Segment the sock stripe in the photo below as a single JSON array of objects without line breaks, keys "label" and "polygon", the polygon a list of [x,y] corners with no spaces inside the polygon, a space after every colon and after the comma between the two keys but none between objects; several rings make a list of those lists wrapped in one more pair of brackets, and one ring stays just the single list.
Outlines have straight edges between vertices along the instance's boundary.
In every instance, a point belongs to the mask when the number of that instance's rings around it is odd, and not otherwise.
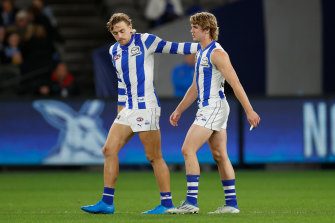
[{"label": "sock stripe", "polygon": [[161,202],[161,206],[162,205],[166,207],[172,207],[173,205],[172,201],[172,197],[171,192],[166,192],[164,193],[160,193]]},{"label": "sock stripe", "polygon": [[198,187],[199,182],[187,182],[187,186],[190,187]]},{"label": "sock stripe", "polygon": [[222,180],[222,183],[225,194],[225,198],[226,204],[230,206],[237,207],[237,201],[235,187],[235,179],[231,180]]},{"label": "sock stripe", "polygon": [[225,195],[226,197],[231,196],[236,196],[236,193],[225,193]]},{"label": "sock stripe", "polygon": [[114,193],[115,189],[114,188],[104,187],[103,195],[102,200],[104,202],[109,205],[112,205],[114,200]]},{"label": "sock stripe", "polygon": [[196,195],[189,195],[188,193],[187,197],[188,197],[196,198],[196,200],[198,196]]},{"label": "sock stripe", "polygon": [[235,189],[235,185],[231,186],[223,186],[224,190],[230,190]]},{"label": "sock stripe", "polygon": [[187,190],[186,201],[191,204],[193,205],[197,204],[198,193],[199,179],[200,175],[186,175],[187,181]]}]

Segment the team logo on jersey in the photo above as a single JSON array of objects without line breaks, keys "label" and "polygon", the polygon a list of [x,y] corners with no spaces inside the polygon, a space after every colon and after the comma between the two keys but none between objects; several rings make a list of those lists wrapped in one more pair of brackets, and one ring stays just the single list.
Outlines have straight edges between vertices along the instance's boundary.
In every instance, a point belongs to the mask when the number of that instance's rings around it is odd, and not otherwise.
[{"label": "team logo on jersey", "polygon": [[200,65],[206,67],[210,67],[209,63],[208,62],[208,58],[207,57],[203,57],[200,62]]},{"label": "team logo on jersey", "polygon": [[135,56],[140,55],[143,53],[140,51],[140,47],[139,46],[135,46],[131,48],[130,53],[131,51],[131,56]]},{"label": "team logo on jersey", "polygon": [[145,118],[139,117],[136,119],[138,122],[142,122],[144,119]]},{"label": "team logo on jersey", "polygon": [[115,56],[114,59],[115,60],[117,60],[122,56],[119,54]]}]

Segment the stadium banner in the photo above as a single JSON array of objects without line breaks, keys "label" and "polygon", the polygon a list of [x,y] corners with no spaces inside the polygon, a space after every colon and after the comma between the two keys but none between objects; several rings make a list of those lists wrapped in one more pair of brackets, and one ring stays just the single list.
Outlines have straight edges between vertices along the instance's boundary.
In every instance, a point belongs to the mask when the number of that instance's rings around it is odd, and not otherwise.
[{"label": "stadium banner", "polygon": [[[0,101],[0,165],[80,165],[103,164],[104,158],[101,150],[104,144],[108,131],[116,116],[116,102],[103,100],[38,100]],[[184,112],[177,128],[169,124],[169,116],[178,104],[180,100],[161,100],[162,110],[160,124],[162,139],[162,151],[166,163],[184,164],[181,148],[188,129],[194,120],[197,108],[195,104]],[[143,147],[137,133],[119,153],[119,164],[149,164],[146,158]],[[231,112],[228,127],[229,138],[228,143],[229,156],[233,164],[237,164],[239,160],[238,115],[238,107],[236,101],[230,101]],[[210,164],[214,163],[211,153],[207,144],[197,152],[199,163]]]},{"label": "stadium banner", "polygon": [[250,133],[249,128],[250,126],[244,118],[243,135],[244,133],[244,144],[243,148],[244,154],[244,162],[248,164],[265,163],[309,163],[318,162],[322,163],[329,162],[335,162],[335,100],[324,99],[275,99],[271,100],[265,99],[251,100],[254,108],[261,117],[261,123],[260,127],[255,129]]}]

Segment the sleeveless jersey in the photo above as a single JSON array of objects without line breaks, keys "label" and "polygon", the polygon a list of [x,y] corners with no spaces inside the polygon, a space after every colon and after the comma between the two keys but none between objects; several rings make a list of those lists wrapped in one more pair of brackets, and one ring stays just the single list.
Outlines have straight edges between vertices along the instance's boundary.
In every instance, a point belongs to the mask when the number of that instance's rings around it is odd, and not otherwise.
[{"label": "sleeveless jersey", "polygon": [[215,106],[216,102],[224,98],[225,97],[224,92],[224,82],[225,80],[220,71],[212,64],[210,59],[211,57],[211,53],[216,49],[223,49],[220,44],[213,40],[206,48],[202,50],[198,50],[196,57],[195,72],[196,70],[196,79],[198,94],[198,109],[210,105]]}]

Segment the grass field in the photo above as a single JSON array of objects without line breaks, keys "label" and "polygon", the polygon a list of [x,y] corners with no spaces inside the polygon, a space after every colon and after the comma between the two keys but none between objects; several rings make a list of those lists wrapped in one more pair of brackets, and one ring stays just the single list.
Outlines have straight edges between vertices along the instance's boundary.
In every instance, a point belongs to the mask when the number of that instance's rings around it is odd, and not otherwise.
[{"label": "grass field", "polygon": [[[103,183],[102,173],[90,172],[89,173],[72,171],[66,172],[51,172],[0,173],[0,222],[88,222],[92,223],[99,222],[179,222],[293,222],[335,222],[335,171],[296,171],[284,172],[240,171],[236,173],[237,179],[237,195],[241,213],[233,215],[208,215],[207,211],[212,211],[224,203],[224,194],[217,172],[205,172],[201,174],[199,189],[199,202],[200,212],[196,215],[140,215],[141,212],[150,209],[159,204],[159,192],[152,172],[121,172],[117,185],[115,196],[116,211],[114,215],[94,215],[85,213],[80,210],[80,206],[95,203],[101,198]],[[181,200],[185,199],[186,185],[184,173],[180,172],[171,173],[171,186],[174,204],[178,205]]]}]

